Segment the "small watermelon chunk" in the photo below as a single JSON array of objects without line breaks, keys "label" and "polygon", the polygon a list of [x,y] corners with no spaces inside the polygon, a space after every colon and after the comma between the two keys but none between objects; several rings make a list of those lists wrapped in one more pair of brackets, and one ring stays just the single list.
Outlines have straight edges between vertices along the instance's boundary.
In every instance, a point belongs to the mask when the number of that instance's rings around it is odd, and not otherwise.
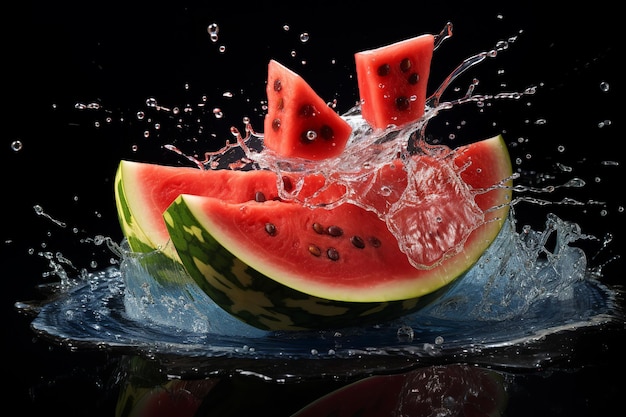
[{"label": "small watermelon chunk", "polygon": [[267,90],[268,111],[264,123],[264,145],[283,157],[294,157],[312,160],[320,160],[335,157],[342,153],[352,130],[350,125],[316,93],[303,78],[275,60],[271,60],[268,66]]},{"label": "small watermelon chunk", "polygon": [[434,36],[429,33],[381,47],[356,53],[355,58],[357,78],[360,97],[362,117],[373,127],[383,129],[391,125],[399,127],[417,120],[424,114],[430,66],[434,48]]}]

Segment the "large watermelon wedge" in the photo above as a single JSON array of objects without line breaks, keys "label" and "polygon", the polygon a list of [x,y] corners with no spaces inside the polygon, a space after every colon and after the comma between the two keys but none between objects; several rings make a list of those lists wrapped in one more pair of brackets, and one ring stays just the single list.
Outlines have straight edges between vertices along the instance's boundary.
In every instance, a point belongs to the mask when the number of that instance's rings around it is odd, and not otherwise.
[{"label": "large watermelon wedge", "polygon": [[[184,193],[215,197],[225,202],[242,203],[253,201],[275,200],[279,198],[279,186],[288,192],[290,185],[299,180],[286,175],[279,178],[273,172],[266,170],[250,172],[234,170],[204,170],[188,167],[177,167],[123,160],[118,165],[115,180],[114,190],[118,216],[123,233],[134,252],[146,253],[158,250],[173,260],[180,261],[176,251],[170,242],[170,237],[165,225],[162,214],[179,195]],[[300,194],[311,194],[321,186],[322,177],[310,175],[305,179]]]},{"label": "large watermelon wedge", "polygon": [[277,197],[276,175],[268,171],[259,171],[255,173],[254,181],[250,181],[250,176],[241,171],[221,170],[201,170],[196,168],[167,166],[123,160],[119,165],[116,173],[114,190],[118,215],[123,233],[127,239],[131,249],[136,252],[151,252],[158,249],[171,259],[178,261],[178,255],[174,248],[169,244],[170,238],[161,215],[173,200],[183,193],[211,196],[234,203],[250,201],[261,197],[272,199]]},{"label": "large watermelon wedge", "polygon": [[[375,213],[352,204],[344,204],[332,209],[320,208],[311,209],[294,202],[277,199],[255,199],[256,191],[251,188],[246,202],[222,197],[239,193],[224,182],[219,195],[211,195],[204,190],[200,193],[181,193],[164,213],[165,224],[180,260],[189,274],[213,300],[230,313],[257,327],[272,329],[292,329],[329,327],[390,318],[415,310],[471,267],[496,237],[507,215],[511,192],[509,187],[500,186],[511,176],[510,159],[502,137],[497,136],[458,149],[454,162],[463,181],[477,192],[472,203],[456,197],[439,200],[423,209],[437,213],[437,220],[413,225],[419,235],[432,242],[442,241],[463,243],[463,250],[449,256],[429,268],[417,268],[410,263],[387,226]],[[484,222],[466,237],[457,232],[464,225],[457,223],[469,205],[476,205],[484,213]],[[256,178],[273,174],[261,171],[224,172],[229,175],[247,179],[255,187],[266,186]],[[435,187],[455,187],[443,170]],[[437,168],[430,156],[415,156],[416,162]],[[432,190],[423,188],[424,197]],[[456,226],[451,229],[448,224],[454,221]]]}]

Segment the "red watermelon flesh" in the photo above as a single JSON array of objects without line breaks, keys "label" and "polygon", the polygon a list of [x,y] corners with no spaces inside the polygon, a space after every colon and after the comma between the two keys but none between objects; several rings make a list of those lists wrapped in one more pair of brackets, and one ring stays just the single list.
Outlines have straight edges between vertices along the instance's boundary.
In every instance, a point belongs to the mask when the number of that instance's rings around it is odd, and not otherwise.
[{"label": "red watermelon flesh", "polygon": [[351,126],[313,90],[302,77],[275,60],[271,60],[268,65],[267,92],[268,111],[264,123],[264,144],[266,148],[271,150],[283,157],[294,157],[312,160],[320,160],[335,157],[342,153],[351,133]]},{"label": "red watermelon flesh", "polygon": [[384,129],[390,125],[401,126],[417,120],[424,114],[430,66],[434,48],[434,35],[426,34],[374,49],[355,53],[357,79],[360,97],[362,117],[373,127]]}]

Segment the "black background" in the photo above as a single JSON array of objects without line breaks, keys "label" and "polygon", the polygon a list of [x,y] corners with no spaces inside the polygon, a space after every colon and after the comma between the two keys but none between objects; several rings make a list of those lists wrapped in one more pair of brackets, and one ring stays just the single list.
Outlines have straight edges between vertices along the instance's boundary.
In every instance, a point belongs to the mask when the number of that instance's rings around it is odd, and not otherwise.
[{"label": "black background", "polygon": [[[66,267],[71,276],[81,269],[96,270],[108,264],[110,253],[81,240],[101,234],[121,241],[111,184],[118,161],[123,158],[182,164],[186,162],[161,146],[174,142],[187,152],[198,152],[215,145],[210,136],[227,137],[229,128],[248,116],[260,130],[267,61],[276,58],[296,70],[327,100],[337,99],[339,112],[349,109],[358,99],[352,57],[355,51],[376,47],[425,32],[438,33],[448,21],[454,23],[454,35],[436,51],[431,70],[431,86],[437,86],[453,68],[469,55],[495,47],[496,41],[517,37],[508,50],[473,70],[457,84],[464,90],[473,77],[481,79],[477,92],[520,91],[538,84],[538,93],[524,100],[499,101],[479,114],[473,105],[432,121],[432,131],[439,135],[455,134],[457,144],[504,132],[519,170],[528,185],[545,186],[532,175],[534,171],[554,174],[553,183],[576,176],[588,182],[582,189],[568,189],[565,194],[589,205],[549,208],[578,222],[588,233],[601,237],[611,232],[614,240],[591,262],[597,266],[624,254],[623,174],[625,162],[620,149],[623,138],[623,76],[619,64],[622,50],[619,13],[607,2],[557,8],[541,3],[438,2],[401,2],[369,7],[363,2],[348,3],[332,2],[240,4],[229,2],[183,2],[158,3],[146,2],[23,2],[4,11],[2,146],[0,152],[5,188],[2,234],[2,316],[6,325],[3,333],[6,404],[15,403],[20,411],[62,412],[66,415],[112,415],[115,398],[108,394],[115,362],[107,352],[72,352],[37,338],[29,328],[30,318],[17,313],[13,303],[40,297],[35,286],[57,280],[45,275],[50,269],[38,251],[62,252],[77,268]],[[599,365],[586,365],[591,371],[557,390],[555,403],[523,410],[540,415],[602,415],[623,391],[623,360],[607,347],[608,357],[597,357]],[[183,115],[182,124],[164,113],[152,114],[145,104],[149,96],[170,107],[190,105],[194,111]],[[606,264],[602,279],[610,285],[623,285],[623,258]],[[521,207],[519,215],[522,222],[542,224],[544,217]],[[36,204],[52,217],[67,224],[64,229],[34,212]],[[220,25],[219,40],[212,43],[206,28],[212,23]],[[576,405],[559,403],[570,389],[577,398]],[[75,103],[98,104],[100,109],[78,110]],[[215,106],[223,110],[224,118],[216,119],[211,111]],[[572,174],[558,170],[557,161],[572,168]],[[618,385],[599,384],[618,374]],[[10,147],[17,139],[24,144],[19,152]],[[308,43],[298,39],[303,31],[311,34]],[[604,80],[611,86],[606,93],[599,88]],[[221,96],[226,90],[235,93],[231,99]],[[137,111],[145,111],[148,116],[139,120]],[[205,109],[197,106],[207,96]],[[558,191],[550,199],[561,199]],[[609,126],[597,126],[608,119]]]}]

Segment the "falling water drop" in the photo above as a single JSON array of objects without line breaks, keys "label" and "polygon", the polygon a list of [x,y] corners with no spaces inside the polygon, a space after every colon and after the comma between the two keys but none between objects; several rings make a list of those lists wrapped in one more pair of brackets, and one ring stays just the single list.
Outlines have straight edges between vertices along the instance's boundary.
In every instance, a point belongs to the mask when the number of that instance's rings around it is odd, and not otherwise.
[{"label": "falling water drop", "polygon": [[11,143],[11,149],[16,152],[18,152],[23,149],[23,144],[20,140],[16,140]]}]

